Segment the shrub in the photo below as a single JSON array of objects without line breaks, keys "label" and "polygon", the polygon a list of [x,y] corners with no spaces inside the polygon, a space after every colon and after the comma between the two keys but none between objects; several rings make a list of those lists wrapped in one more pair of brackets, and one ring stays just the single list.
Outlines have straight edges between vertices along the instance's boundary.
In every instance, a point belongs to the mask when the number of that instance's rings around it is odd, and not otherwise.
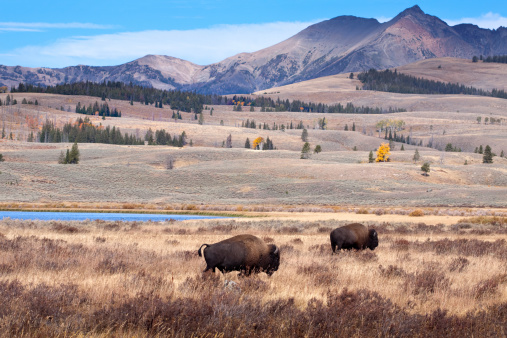
[{"label": "shrub", "polygon": [[487,296],[491,296],[497,293],[499,285],[507,282],[507,274],[503,274],[478,282],[472,289],[472,293],[475,299],[483,298]]},{"label": "shrub", "polygon": [[419,217],[424,216],[424,212],[420,209],[417,209],[409,213],[409,216],[414,217]]},{"label": "shrub", "polygon": [[470,264],[469,260],[464,257],[461,257],[460,255],[460,257],[453,259],[449,265],[449,271],[451,272],[458,271],[456,272],[461,272]]},{"label": "shrub", "polygon": [[431,270],[426,270],[420,273],[412,274],[407,275],[404,286],[407,291],[411,289],[413,294],[416,295],[428,293],[434,293],[437,289],[442,288],[447,288],[450,283],[448,278],[441,272],[434,269],[429,269]]},{"label": "shrub", "polygon": [[401,268],[395,265],[390,265],[386,268],[383,268],[383,266],[379,264],[379,271],[381,275],[382,276],[386,278],[401,277],[405,276],[407,273]]}]

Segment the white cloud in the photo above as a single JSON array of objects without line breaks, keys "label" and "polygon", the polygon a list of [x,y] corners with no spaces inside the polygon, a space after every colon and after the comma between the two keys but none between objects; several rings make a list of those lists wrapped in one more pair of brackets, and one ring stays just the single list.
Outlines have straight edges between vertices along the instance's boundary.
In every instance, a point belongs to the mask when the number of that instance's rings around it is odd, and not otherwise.
[{"label": "white cloud", "polygon": [[500,26],[507,27],[507,18],[500,15],[500,14],[490,12],[479,17],[475,18],[464,18],[457,20],[444,20],[451,26],[465,23],[474,24],[482,28],[491,29],[498,29]]},{"label": "white cloud", "polygon": [[17,55],[15,63],[30,66],[62,67],[77,64],[98,65],[115,65],[130,61],[148,54],[158,54],[176,57],[203,65],[214,63],[241,52],[253,52],[280,42],[301,31],[314,22],[274,22],[276,23],[233,25],[218,25],[206,29],[161,31],[157,30],[88,36],[77,36],[58,40],[54,43],[44,46],[27,46],[8,52]]},{"label": "white cloud", "polygon": [[376,18],[378,22],[379,21],[381,23],[383,23],[391,20],[393,18],[391,17],[387,17],[381,16]]},{"label": "white cloud", "polygon": [[80,23],[76,22],[70,23],[51,23],[37,22],[33,23],[13,22],[0,22],[0,30],[8,30],[15,31],[13,30],[24,31],[41,31],[41,29],[109,29],[116,27],[112,25],[104,25],[89,23]]}]

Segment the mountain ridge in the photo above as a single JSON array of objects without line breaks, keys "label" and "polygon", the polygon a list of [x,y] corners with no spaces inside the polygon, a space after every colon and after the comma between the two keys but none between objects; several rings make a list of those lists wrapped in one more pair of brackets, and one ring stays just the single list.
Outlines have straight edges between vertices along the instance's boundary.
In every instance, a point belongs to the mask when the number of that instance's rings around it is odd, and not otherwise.
[{"label": "mountain ridge", "polygon": [[507,29],[502,27],[496,30],[483,29],[471,24],[448,25],[437,17],[424,13],[419,5],[404,10],[388,22],[381,23],[376,20],[346,15],[333,18],[310,26],[291,37],[274,45],[252,53],[240,53],[213,64],[202,66],[175,57],[159,55],[148,55],[118,66],[97,67],[81,65],[62,68],[36,68],[0,66],[0,85],[14,86],[21,82],[44,85],[80,81],[117,81],[155,87],[161,89],[173,89],[222,94],[247,93],[335,74],[362,71],[372,68],[383,69],[396,67],[426,59],[438,57],[470,58],[475,55],[507,54]]}]

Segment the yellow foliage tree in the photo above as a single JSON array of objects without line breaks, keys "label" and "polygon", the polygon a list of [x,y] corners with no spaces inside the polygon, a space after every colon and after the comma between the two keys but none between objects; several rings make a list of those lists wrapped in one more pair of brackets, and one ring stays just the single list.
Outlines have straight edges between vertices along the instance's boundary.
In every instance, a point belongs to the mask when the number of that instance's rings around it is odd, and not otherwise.
[{"label": "yellow foliage tree", "polygon": [[377,155],[376,162],[387,162],[390,154],[390,148],[388,143],[382,143],[378,149],[377,151]]},{"label": "yellow foliage tree", "polygon": [[264,139],[262,137],[258,137],[253,141],[252,146],[252,148],[255,149],[263,143],[264,143]]}]

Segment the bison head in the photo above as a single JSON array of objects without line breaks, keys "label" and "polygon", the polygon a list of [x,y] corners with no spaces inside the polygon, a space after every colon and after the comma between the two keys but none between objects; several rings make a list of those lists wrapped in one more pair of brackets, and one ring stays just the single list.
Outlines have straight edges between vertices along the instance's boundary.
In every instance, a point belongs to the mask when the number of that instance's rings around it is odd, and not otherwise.
[{"label": "bison head", "polygon": [[277,271],[280,263],[280,253],[279,248],[275,245],[270,243],[269,248],[269,256],[270,262],[266,270],[267,275],[270,276],[276,271]]},{"label": "bison head", "polygon": [[367,245],[369,249],[374,250],[378,245],[378,236],[376,230],[372,229],[370,229],[368,233],[369,240],[368,241],[368,245]]}]

